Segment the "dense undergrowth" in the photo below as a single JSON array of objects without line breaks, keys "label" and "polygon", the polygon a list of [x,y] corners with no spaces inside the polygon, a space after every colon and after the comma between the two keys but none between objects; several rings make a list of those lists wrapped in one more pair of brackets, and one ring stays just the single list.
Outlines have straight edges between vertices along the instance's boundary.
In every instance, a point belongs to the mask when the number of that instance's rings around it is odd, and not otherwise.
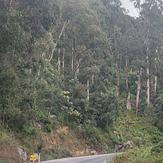
[{"label": "dense undergrowth", "polygon": [[140,117],[136,117],[134,114],[130,112],[131,113],[126,113],[121,115],[114,124],[115,129],[120,133],[122,141],[123,140],[132,140],[134,143],[134,147],[123,154],[118,156],[115,160],[115,163],[159,163],[163,162],[163,133],[156,127],[151,124],[148,118]]},{"label": "dense undergrowth", "polygon": [[[13,153],[20,147],[24,149],[29,155],[35,152],[41,152],[42,158],[47,159],[90,154],[91,150],[96,150],[98,154],[118,151],[126,151],[125,145],[127,141],[133,144],[136,153],[142,150],[146,153],[153,153],[145,156],[150,158],[161,152],[162,146],[162,134],[156,127],[163,131],[163,63],[163,27],[163,2],[160,0],[145,0],[141,5],[140,0],[132,0],[140,12],[139,18],[130,17],[121,5],[120,0],[0,0],[0,117],[0,127],[1,141],[0,152],[2,148],[10,155],[9,144],[5,150],[5,142],[11,142]],[[136,108],[137,116],[131,112],[132,108]]]},{"label": "dense undergrowth", "polygon": [[[127,112],[122,111],[119,116],[109,129],[102,130],[102,129],[86,124],[81,126],[69,127],[58,122],[58,125],[50,132],[45,131],[37,128],[35,133],[28,135],[16,133],[12,133],[8,131],[1,128],[1,147],[5,147],[6,142],[10,142],[10,145],[13,152],[14,156],[18,148],[24,148],[28,154],[36,153],[41,152],[41,160],[47,160],[60,158],[69,157],[80,155],[89,155],[91,150],[97,150],[98,154],[103,153],[110,153],[116,151],[115,146],[120,143],[128,141],[132,141],[134,145],[132,149],[124,149],[125,153],[119,156],[115,159],[115,163],[119,163],[123,162],[128,163],[160,163],[163,159],[163,141],[162,132],[157,129],[156,127],[149,123],[148,119],[142,117],[138,117],[131,111]],[[113,133],[115,132],[119,133],[119,138]],[[88,153],[84,152],[87,147]],[[9,150],[5,152],[9,154]]]}]

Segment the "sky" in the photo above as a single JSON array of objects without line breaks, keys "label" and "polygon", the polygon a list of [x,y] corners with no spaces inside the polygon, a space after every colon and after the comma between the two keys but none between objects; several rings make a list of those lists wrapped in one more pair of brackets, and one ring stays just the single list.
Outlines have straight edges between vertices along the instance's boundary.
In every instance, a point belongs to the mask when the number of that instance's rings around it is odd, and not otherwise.
[{"label": "sky", "polygon": [[138,13],[136,9],[134,7],[133,3],[132,3],[128,0],[121,0],[122,4],[122,7],[124,7],[130,11],[129,15],[134,17],[138,17]]}]

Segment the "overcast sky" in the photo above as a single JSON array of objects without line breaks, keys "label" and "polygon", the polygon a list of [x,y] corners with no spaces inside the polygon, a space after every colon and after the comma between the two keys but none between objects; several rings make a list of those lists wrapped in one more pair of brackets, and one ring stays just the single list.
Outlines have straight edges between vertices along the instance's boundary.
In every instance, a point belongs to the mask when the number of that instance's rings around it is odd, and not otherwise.
[{"label": "overcast sky", "polygon": [[129,10],[130,11],[129,15],[136,17],[138,16],[138,13],[134,7],[133,3],[132,3],[128,0],[121,0],[122,4],[122,6]]}]

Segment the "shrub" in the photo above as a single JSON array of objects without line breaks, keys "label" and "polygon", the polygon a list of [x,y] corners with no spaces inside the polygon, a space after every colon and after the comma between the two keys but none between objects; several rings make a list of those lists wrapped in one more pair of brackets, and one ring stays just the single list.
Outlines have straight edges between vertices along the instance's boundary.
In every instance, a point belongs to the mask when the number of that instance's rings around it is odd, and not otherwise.
[{"label": "shrub", "polygon": [[158,153],[163,152],[163,142],[159,143],[156,147],[155,145],[151,150],[151,153]]},{"label": "shrub", "polygon": [[46,160],[57,159],[68,157],[71,157],[72,156],[69,151],[68,151],[62,147],[57,146],[51,149],[49,149],[45,151],[43,151],[41,155],[42,155],[42,161]]},{"label": "shrub", "polygon": [[78,131],[77,135],[81,138],[81,137],[85,139],[88,146],[91,146],[93,148],[100,149],[98,150],[108,151],[112,145],[110,141],[111,141],[110,138],[109,133],[107,133],[98,128],[88,124],[86,124],[82,126]]},{"label": "shrub", "polygon": [[23,130],[22,128],[23,132],[24,133],[28,135],[34,135],[36,133],[36,129],[35,129],[34,125],[33,125],[31,123],[23,125]]}]

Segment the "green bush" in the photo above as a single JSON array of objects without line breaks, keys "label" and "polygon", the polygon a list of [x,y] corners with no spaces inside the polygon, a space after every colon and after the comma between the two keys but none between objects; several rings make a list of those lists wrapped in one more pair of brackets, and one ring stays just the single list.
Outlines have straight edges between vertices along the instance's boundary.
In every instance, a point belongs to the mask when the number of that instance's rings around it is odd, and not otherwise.
[{"label": "green bush", "polygon": [[156,146],[155,146],[151,149],[151,153],[158,153],[163,152],[163,142],[161,142]]},{"label": "green bush", "polygon": [[[163,159],[163,152],[159,153],[156,154],[156,153],[151,154],[151,150],[152,151],[150,147],[146,148],[142,147],[144,148],[135,148],[124,153],[125,154],[120,155],[115,158],[115,163],[121,163],[125,162],[130,163],[162,163]],[[160,147],[156,149],[158,150],[159,152]]]},{"label": "green bush", "polygon": [[157,144],[161,141],[160,136],[156,135],[155,135],[151,138],[151,142],[154,144]]},{"label": "green bush", "polygon": [[135,146],[140,147],[142,142],[141,143],[141,138],[137,137],[136,136],[134,143],[135,141]]},{"label": "green bush", "polygon": [[37,111],[36,111],[35,115],[36,121],[40,122],[44,122],[47,118],[47,117],[43,111],[39,110]]},{"label": "green bush", "polygon": [[86,141],[87,145],[100,150],[106,151],[110,150],[113,146],[112,147],[112,143],[110,139],[109,133],[105,132],[100,129],[89,124],[86,124],[82,126],[76,133],[79,138],[84,138]]},{"label": "green bush", "polygon": [[49,133],[53,130],[54,126],[54,125],[53,121],[49,118],[46,118],[43,123],[44,127],[44,131],[46,132],[50,132]]},{"label": "green bush", "polygon": [[51,123],[46,123],[44,126],[45,132],[52,132],[52,130],[53,128]]},{"label": "green bush", "polygon": [[30,124],[26,124],[24,125],[23,126],[23,133],[27,134],[28,135],[34,135],[36,133],[36,129],[35,129],[34,125]]},{"label": "green bush", "polygon": [[57,146],[51,149],[49,149],[45,151],[43,151],[41,155],[43,156],[41,156],[42,160],[41,158],[42,161],[54,159],[58,159],[62,158],[71,157],[72,156],[69,151],[68,151],[62,147]]}]

